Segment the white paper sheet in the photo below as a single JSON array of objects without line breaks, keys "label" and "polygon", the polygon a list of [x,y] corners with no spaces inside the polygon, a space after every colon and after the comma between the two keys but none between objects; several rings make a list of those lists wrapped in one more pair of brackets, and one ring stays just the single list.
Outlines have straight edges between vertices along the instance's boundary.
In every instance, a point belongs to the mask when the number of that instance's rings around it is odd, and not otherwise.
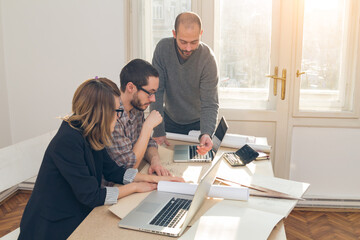
[{"label": "white paper sheet", "polygon": [[[255,143],[256,138],[254,136],[250,136],[244,135],[234,134],[226,133],[225,138],[224,136],[223,142],[224,144],[228,143],[235,143],[239,145],[242,145],[250,143]],[[191,130],[188,134],[189,136],[193,136],[197,138],[199,137],[200,133],[200,131],[195,130]]]},{"label": "white paper sheet", "polygon": [[[208,197],[217,198],[221,198],[235,200],[243,200],[247,201],[249,197],[249,189],[244,187],[233,187],[216,185],[212,185],[210,191],[208,195]],[[183,194],[194,195],[197,188],[198,184],[190,183],[172,182],[166,181],[160,181],[158,184],[158,191],[177,193]]]},{"label": "white paper sheet", "polygon": [[267,239],[275,225],[284,217],[281,215],[249,208],[236,207],[231,203],[234,201],[221,201],[210,209],[180,238],[181,240],[200,239],[215,240],[220,239],[233,240],[241,239],[262,240]]},{"label": "white paper sheet", "polygon": [[[241,147],[246,144],[247,144],[255,150],[258,151],[266,152],[270,152],[271,148],[272,147],[266,144],[260,143],[259,144],[258,138],[253,137],[251,136],[247,136],[235,134],[226,134],[222,142],[221,146],[226,147],[235,148],[237,149]],[[185,135],[183,134],[169,133],[167,131],[166,136],[168,139],[177,140],[181,141],[198,143],[198,134],[192,133],[191,134],[193,135]]]},{"label": "white paper sheet", "polygon": [[247,201],[249,198],[249,189],[244,187],[234,187],[218,185],[212,185],[212,186],[208,195],[208,197],[217,198],[222,198],[230,200],[242,200]]},{"label": "white paper sheet", "polygon": [[[218,172],[217,176],[223,178],[237,182],[247,185],[251,185],[251,184],[273,190],[288,194],[292,196],[301,198],[308,188],[310,184],[306,183],[293,181],[269,176],[255,175],[251,176],[247,176],[244,174],[232,174],[230,171],[225,172]],[[295,206],[298,201],[294,200],[260,197],[251,197],[248,201],[244,202],[240,201],[236,203],[236,206],[244,208],[251,208],[259,210],[273,213],[281,215],[284,217],[288,216],[288,215]]]},{"label": "white paper sheet", "polygon": [[151,192],[145,192],[141,193],[134,193],[123,198],[120,198],[116,204],[112,205],[108,208],[111,212],[117,216],[122,219],[144,200]]}]

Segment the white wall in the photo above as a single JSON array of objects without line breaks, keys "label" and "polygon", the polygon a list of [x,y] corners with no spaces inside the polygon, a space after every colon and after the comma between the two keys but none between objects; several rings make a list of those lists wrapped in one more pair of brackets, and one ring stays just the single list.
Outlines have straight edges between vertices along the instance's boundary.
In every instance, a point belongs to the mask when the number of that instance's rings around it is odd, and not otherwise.
[{"label": "white wall", "polygon": [[[10,119],[9,116],[8,100],[7,87],[5,79],[4,53],[2,31],[3,33],[3,26],[2,19],[0,16],[0,114],[1,118],[0,127],[0,148],[7,146],[11,144]],[[2,4],[0,1],[0,14],[2,11]]]},{"label": "white wall", "polygon": [[[32,137],[37,136],[57,128],[61,122],[56,117],[65,115],[71,111],[71,100],[77,86],[85,80],[97,76],[107,77],[119,85],[119,73],[125,62],[125,29],[124,0],[109,0],[105,1],[91,0],[69,0],[55,1],[39,0],[35,1],[21,0],[1,0],[2,35],[3,43],[0,47],[1,109],[5,111],[3,124],[3,111],[1,112],[2,118],[1,122],[2,128],[10,130],[11,140],[2,140],[7,137],[1,133],[1,142],[9,142],[13,144]],[[7,97],[9,114],[6,118],[6,99]],[[1,59],[5,64],[5,69],[1,69]],[[7,95],[2,94],[6,88]],[[10,123],[5,122],[8,118]]]},{"label": "white wall", "polygon": [[360,199],[360,158],[359,149],[360,129],[354,128],[326,128],[304,127],[295,127],[293,130],[292,147],[290,171],[290,179],[298,181],[306,182],[311,184],[304,198],[337,199]]}]

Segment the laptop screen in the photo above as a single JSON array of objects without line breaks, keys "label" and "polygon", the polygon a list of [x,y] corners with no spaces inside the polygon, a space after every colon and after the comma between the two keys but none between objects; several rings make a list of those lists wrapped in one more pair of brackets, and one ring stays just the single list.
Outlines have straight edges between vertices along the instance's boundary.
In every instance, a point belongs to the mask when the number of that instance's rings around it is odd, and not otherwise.
[{"label": "laptop screen", "polygon": [[224,137],[227,131],[228,127],[228,126],[224,117],[222,117],[218,126],[215,131],[212,141],[213,141],[213,150],[215,153],[217,152]]}]

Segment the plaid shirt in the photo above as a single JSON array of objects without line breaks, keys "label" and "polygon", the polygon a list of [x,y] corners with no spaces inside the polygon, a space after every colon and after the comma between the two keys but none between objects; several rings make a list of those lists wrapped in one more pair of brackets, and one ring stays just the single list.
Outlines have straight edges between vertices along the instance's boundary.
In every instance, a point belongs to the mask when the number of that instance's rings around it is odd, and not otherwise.
[{"label": "plaid shirt", "polygon": [[[128,168],[132,168],[136,162],[136,157],[133,151],[134,144],[136,143],[138,139],[143,125],[144,120],[144,112],[134,108],[128,113],[124,111],[121,118],[116,123],[114,132],[112,134],[113,138],[112,142],[112,146],[107,147],[107,151],[112,159],[120,166],[122,165]],[[157,147],[156,142],[150,137],[147,147]],[[125,109],[122,102],[120,99],[120,109]]]}]

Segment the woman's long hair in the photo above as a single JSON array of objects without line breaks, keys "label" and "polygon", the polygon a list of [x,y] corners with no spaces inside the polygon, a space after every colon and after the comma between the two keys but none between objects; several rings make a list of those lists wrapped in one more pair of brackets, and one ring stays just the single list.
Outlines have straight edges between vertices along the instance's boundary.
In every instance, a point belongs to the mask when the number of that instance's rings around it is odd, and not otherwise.
[{"label": "woman's long hair", "polygon": [[88,141],[91,146],[94,150],[100,150],[107,146],[111,145],[111,131],[110,127],[114,117],[115,112],[115,97],[120,97],[120,91],[116,84],[107,78],[99,78],[95,79],[90,79],[84,82],[77,88],[72,101],[72,115],[64,118],[69,124],[73,128],[81,131],[83,135]]}]

